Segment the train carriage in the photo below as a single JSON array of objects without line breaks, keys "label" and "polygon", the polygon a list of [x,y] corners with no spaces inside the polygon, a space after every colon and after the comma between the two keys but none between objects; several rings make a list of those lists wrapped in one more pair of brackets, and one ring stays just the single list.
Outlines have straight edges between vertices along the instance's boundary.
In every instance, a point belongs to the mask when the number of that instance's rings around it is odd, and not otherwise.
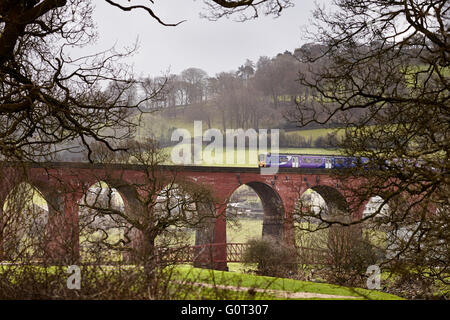
[{"label": "train carriage", "polygon": [[305,168],[314,169],[351,168],[356,166],[359,163],[367,164],[369,160],[365,158],[348,157],[333,155],[316,155],[294,154],[259,154],[258,161],[258,167],[266,167],[277,166],[281,168]]}]

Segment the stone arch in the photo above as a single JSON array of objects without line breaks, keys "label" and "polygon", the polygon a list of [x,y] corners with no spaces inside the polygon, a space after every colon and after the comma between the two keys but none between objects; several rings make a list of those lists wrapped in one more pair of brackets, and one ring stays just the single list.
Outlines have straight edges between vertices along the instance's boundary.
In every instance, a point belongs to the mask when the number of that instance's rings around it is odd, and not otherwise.
[{"label": "stone arch", "polygon": [[254,189],[244,183],[234,190],[228,201],[226,211],[227,225],[227,243],[243,243],[254,238],[260,238],[262,234],[264,213],[261,199]]},{"label": "stone arch", "polygon": [[332,217],[336,217],[336,218],[340,217],[345,218],[343,217],[349,218],[350,214],[349,213],[349,206],[346,199],[336,188],[325,185],[317,185],[310,188],[311,189],[319,194],[325,202],[327,208],[326,215]]},{"label": "stone arch", "polygon": [[[256,181],[251,181],[249,182],[243,183],[248,186],[255,191],[261,201],[263,209],[263,217],[262,236],[269,236],[282,241],[283,235],[283,227],[285,212],[284,206],[281,198],[277,191],[270,186],[265,183]],[[236,187],[232,193],[234,193],[237,189]]]},{"label": "stone arch", "polygon": [[260,198],[262,203],[264,212],[263,231],[263,236],[270,236],[275,238],[282,241],[283,233],[283,224],[285,215],[285,211],[283,203],[281,198],[277,191],[270,186],[264,183],[258,182],[251,182],[247,184],[256,192]]},{"label": "stone arch", "polygon": [[244,184],[248,186],[254,190],[260,199],[263,207],[264,215],[262,232],[262,236],[270,236],[280,241],[283,241],[283,235],[285,211],[283,202],[278,192],[266,183],[258,181],[250,180],[250,181],[236,185],[234,183],[229,185],[229,189],[222,190],[223,194],[219,198],[224,200],[215,205],[216,216],[210,220],[202,231],[203,237],[196,237],[201,241],[196,241],[196,245],[212,244],[216,247],[211,247],[202,255],[198,255],[198,260],[194,261],[194,266],[212,268],[220,270],[227,270],[227,247],[223,244],[227,243],[226,212],[227,204],[231,196],[238,188]]}]

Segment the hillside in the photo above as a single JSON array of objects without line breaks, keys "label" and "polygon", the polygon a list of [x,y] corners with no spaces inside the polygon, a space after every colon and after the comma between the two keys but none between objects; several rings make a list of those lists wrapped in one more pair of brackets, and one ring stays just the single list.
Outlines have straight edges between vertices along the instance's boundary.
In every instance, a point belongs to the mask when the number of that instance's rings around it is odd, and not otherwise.
[{"label": "hillside", "polygon": [[[324,154],[339,154],[339,150],[331,148],[326,148],[327,135],[336,133],[339,137],[344,132],[331,128],[320,128],[316,129],[280,130],[280,144],[279,153]],[[193,139],[199,132],[194,132],[194,120],[190,121],[188,117],[168,117],[166,113],[162,112],[161,113],[147,114],[142,117],[140,126],[137,134],[139,139],[144,139],[150,137],[157,139],[169,157],[174,147],[179,141],[171,141],[172,133],[175,129],[186,129]],[[257,166],[257,161],[256,155],[251,155],[248,149],[244,150],[235,150],[235,166]],[[203,165],[220,166],[223,164],[216,164],[210,158],[204,157]],[[220,127],[218,117],[212,119],[212,128],[216,128],[224,132]],[[238,155],[242,155],[244,152],[246,161],[244,164],[237,164]],[[206,122],[202,122],[202,133],[209,129]],[[224,146],[223,151],[223,161],[225,164],[226,154],[226,149]],[[270,125],[271,128],[278,128],[275,123]],[[202,146],[204,147],[210,142],[207,142]],[[189,143],[189,141],[184,141],[184,143]],[[227,165],[234,166],[232,163]],[[268,143],[268,148],[270,147],[270,143]],[[217,127],[213,126],[217,123]],[[209,108],[205,105],[204,108]]]}]

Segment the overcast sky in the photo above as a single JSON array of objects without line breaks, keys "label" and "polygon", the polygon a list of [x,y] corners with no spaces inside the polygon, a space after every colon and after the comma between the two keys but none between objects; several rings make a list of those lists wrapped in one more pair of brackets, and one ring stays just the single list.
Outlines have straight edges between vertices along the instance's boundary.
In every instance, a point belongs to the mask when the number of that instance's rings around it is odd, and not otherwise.
[{"label": "overcast sky", "polygon": [[[292,51],[305,42],[301,35],[302,28],[308,24],[314,4],[314,0],[295,0],[295,7],[286,9],[279,18],[261,16],[256,20],[244,22],[236,22],[231,19],[224,19],[212,22],[198,16],[200,12],[206,12],[202,0],[165,0],[157,2],[156,12],[166,23],[172,23],[184,20],[188,20],[176,27],[165,27],[159,24],[143,11],[124,12],[108,4],[104,1],[95,1],[96,7],[94,14],[94,18],[98,28],[99,38],[96,48],[106,48],[115,45],[118,49],[132,45],[138,37],[140,45],[139,51],[130,59],[134,65],[134,71],[139,76],[157,76],[169,69],[171,73],[179,74],[183,70],[189,67],[196,67],[205,70],[210,76],[214,76],[217,72],[236,70],[248,58],[256,62],[260,56],[267,56],[271,57],[286,50]],[[325,3],[329,0],[321,0],[320,3]]]}]

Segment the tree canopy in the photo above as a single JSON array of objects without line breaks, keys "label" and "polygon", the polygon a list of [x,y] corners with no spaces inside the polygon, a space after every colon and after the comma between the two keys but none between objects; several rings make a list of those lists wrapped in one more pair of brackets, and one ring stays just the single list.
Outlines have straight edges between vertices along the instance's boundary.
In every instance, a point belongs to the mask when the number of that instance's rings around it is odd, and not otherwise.
[{"label": "tree canopy", "polygon": [[[76,56],[72,53],[74,48],[92,44],[96,38],[95,22],[92,17],[93,1],[71,0],[25,0],[15,1],[7,0],[0,3],[0,156],[4,159],[35,160],[47,159],[59,151],[68,149],[74,151],[87,150],[89,157],[92,153],[89,146],[92,141],[99,141],[116,151],[115,141],[132,137],[136,123],[130,120],[130,116],[139,111],[144,102],[161,98],[164,81],[148,90],[144,90],[146,94],[139,99],[130,99],[129,93],[131,88],[139,84],[128,66],[120,63],[121,59],[134,51],[118,52],[113,48],[90,56]],[[291,5],[290,1],[261,0],[223,1],[205,1],[210,9],[206,11],[212,19],[237,13],[241,19],[254,18],[261,12],[265,14],[279,14],[282,9]],[[153,9],[154,1],[136,5],[130,1],[104,1],[123,11],[145,10],[157,23],[172,27],[179,23],[164,23]]]},{"label": "tree canopy", "polygon": [[[346,138],[341,140],[339,145],[349,157],[367,157],[370,161],[370,167],[378,170],[366,170],[366,165],[361,164],[348,171],[337,172],[343,180],[342,186],[361,200],[353,205],[355,209],[372,196],[381,196],[384,200],[379,209],[361,220],[373,222],[372,229],[390,230],[392,237],[387,240],[397,249],[391,258],[414,264],[445,281],[442,273],[448,272],[448,235],[449,185],[450,181],[449,168],[450,115],[449,100],[450,86],[449,5],[448,1],[413,1],[335,0],[335,9],[329,12],[319,6],[314,14],[314,31],[307,33],[318,46],[303,48],[302,61],[309,65],[309,73],[300,74],[300,84],[309,89],[311,96],[302,98],[289,118],[304,126],[309,123],[326,124],[334,122],[346,129]],[[367,180],[364,184],[351,183],[351,176],[358,176]],[[383,205],[390,205],[390,214],[379,218]]]}]

